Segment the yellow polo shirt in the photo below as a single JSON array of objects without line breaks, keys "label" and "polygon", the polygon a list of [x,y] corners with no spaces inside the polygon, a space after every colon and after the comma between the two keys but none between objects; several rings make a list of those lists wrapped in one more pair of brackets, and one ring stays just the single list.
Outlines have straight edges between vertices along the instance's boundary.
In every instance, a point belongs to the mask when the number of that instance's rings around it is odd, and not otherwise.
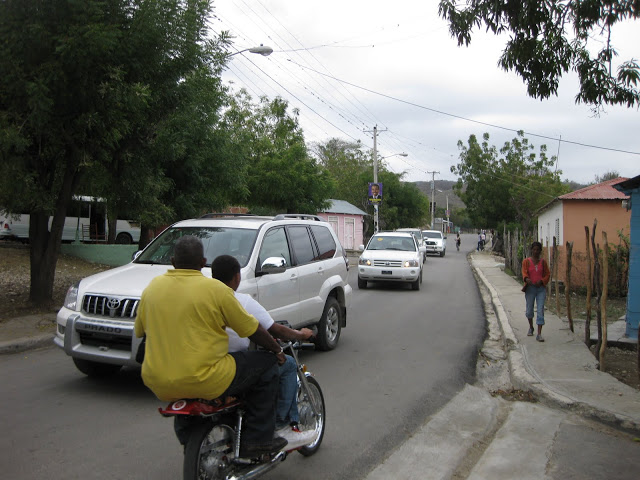
[{"label": "yellow polo shirt", "polygon": [[145,357],[142,368],[142,379],[160,400],[173,401],[182,398],[197,398],[212,399],[221,395],[229,386],[235,375],[235,362],[228,352],[228,336],[224,329],[229,326],[243,338],[255,333],[259,324],[255,318],[247,313],[237,300],[232,289],[219,281],[205,277],[199,270],[175,269],[153,279],[142,294],[135,323],[135,333],[138,338],[147,335]]}]

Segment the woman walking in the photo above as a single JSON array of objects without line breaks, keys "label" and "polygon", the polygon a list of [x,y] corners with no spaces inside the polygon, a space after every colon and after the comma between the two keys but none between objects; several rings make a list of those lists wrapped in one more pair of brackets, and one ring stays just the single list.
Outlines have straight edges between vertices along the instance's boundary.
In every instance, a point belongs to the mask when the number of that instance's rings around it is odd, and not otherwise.
[{"label": "woman walking", "polygon": [[546,286],[550,278],[550,270],[545,260],[541,258],[542,246],[540,242],[536,241],[531,244],[531,256],[523,260],[522,265],[522,276],[525,283],[523,290],[525,292],[526,306],[526,314],[529,324],[528,336],[532,336],[534,332],[533,323],[534,302],[535,302],[537,315],[536,314],[537,333],[536,340],[540,342],[544,341],[542,334],[542,327],[545,323],[544,318],[544,304],[546,297]]}]

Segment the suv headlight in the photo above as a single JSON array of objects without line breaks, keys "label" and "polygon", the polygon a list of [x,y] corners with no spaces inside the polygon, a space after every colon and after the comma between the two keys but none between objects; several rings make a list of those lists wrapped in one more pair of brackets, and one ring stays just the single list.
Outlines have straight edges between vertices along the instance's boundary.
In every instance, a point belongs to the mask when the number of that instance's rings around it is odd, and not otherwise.
[{"label": "suv headlight", "polygon": [[404,267],[418,267],[419,265],[419,264],[418,260],[409,260],[404,262]]},{"label": "suv headlight", "polygon": [[361,257],[360,257],[358,262],[359,264],[360,265],[371,266],[371,262],[369,259],[365,259]]},{"label": "suv headlight", "polygon": [[64,307],[65,307],[73,311],[75,311],[77,307],[78,290],[79,286],[79,282],[77,282],[70,286],[66,294],[64,302]]}]

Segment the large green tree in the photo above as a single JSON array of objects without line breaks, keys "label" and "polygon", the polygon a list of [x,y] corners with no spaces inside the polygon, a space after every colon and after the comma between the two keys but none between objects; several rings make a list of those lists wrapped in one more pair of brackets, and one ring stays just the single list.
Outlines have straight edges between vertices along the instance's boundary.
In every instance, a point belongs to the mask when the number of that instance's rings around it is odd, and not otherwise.
[{"label": "large green tree", "polygon": [[[625,105],[631,107],[640,105],[640,92],[638,88],[640,70],[636,59],[623,60],[617,67],[617,72],[613,71],[617,55],[612,32],[617,23],[638,19],[640,12],[638,1],[615,0],[468,0],[462,3],[455,0],[440,0],[439,7],[440,15],[449,22],[451,35],[457,39],[458,45],[470,43],[473,30],[483,28],[496,34],[509,33],[509,38],[498,64],[507,71],[513,70],[524,79],[531,97],[544,99],[557,94],[559,81],[562,75],[570,71],[578,73],[580,88],[575,101],[591,105],[597,112],[605,105]],[[596,35],[602,35],[603,41],[597,40]]]},{"label": "large green tree", "polygon": [[[374,207],[368,204],[368,183],[373,181],[373,153],[370,149],[365,151],[360,143],[353,143],[334,138],[314,145],[314,154],[329,172],[334,182],[333,198],[347,201],[370,214],[365,220],[365,236],[373,235],[373,226]],[[378,163],[378,181],[383,184],[383,202],[379,210],[379,229],[391,230],[406,227],[423,227],[428,219],[429,201],[414,183],[402,182],[403,175],[390,172],[383,161]]]},{"label": "large green tree", "polygon": [[[140,0],[50,0],[46,2],[4,0],[0,5],[0,126],[0,177],[10,180],[0,192],[0,205],[9,212],[30,214],[31,283],[30,298],[37,303],[46,303],[51,297],[65,214],[75,192],[81,187],[98,184],[116,205],[120,202],[115,191],[125,193],[132,205],[139,201],[147,213],[154,208],[169,215],[176,208],[162,200],[162,195],[174,189],[174,198],[181,198],[180,185],[194,185],[188,195],[205,186],[200,180],[198,167],[215,157],[210,153],[180,169],[180,163],[199,150],[193,145],[208,143],[202,127],[188,133],[198,83],[203,89],[212,82],[202,80],[215,71],[216,58],[204,36],[206,19],[211,13],[211,1],[162,0],[155,2]],[[202,115],[210,114],[216,109],[204,108]],[[216,167],[210,164],[208,173],[214,173]]]},{"label": "large green tree", "polygon": [[302,213],[313,214],[328,206],[327,202],[333,187],[331,178],[328,172],[310,153],[306,145],[302,129],[299,125],[297,111],[288,112],[288,102],[279,97],[271,100],[264,98],[255,103],[246,91],[241,90],[236,95],[225,114],[224,123],[232,138],[234,167],[239,174],[246,175],[246,186],[240,186],[235,193],[238,201],[248,205],[254,213]]},{"label": "large green tree", "polygon": [[459,140],[458,145],[460,150],[459,163],[451,167],[451,172],[459,176],[458,184],[453,188],[466,205],[469,218],[477,227],[494,228],[502,222],[510,223],[515,222],[519,223],[525,231],[529,231],[535,220],[535,212],[554,198],[568,191],[567,186],[562,183],[560,177],[562,172],[554,169],[555,157],[549,158],[546,153],[546,146],[542,144],[537,155],[534,147],[525,137],[521,130],[511,142],[507,142],[499,150],[489,143],[489,134],[485,133],[481,145],[474,134],[470,136],[466,146]]}]

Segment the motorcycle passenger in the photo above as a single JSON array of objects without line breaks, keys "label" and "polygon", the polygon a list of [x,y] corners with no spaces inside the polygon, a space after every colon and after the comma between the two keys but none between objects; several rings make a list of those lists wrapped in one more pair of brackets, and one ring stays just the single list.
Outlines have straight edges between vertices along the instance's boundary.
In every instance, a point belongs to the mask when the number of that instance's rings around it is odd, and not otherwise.
[{"label": "motorcycle passenger", "polygon": [[[260,323],[271,335],[282,340],[301,341],[309,339],[314,333],[309,329],[304,327],[298,331],[275,322],[265,308],[250,295],[236,292],[241,282],[241,268],[237,259],[229,255],[220,255],[211,264],[212,278],[219,280],[233,290],[237,299],[247,312],[255,316]],[[315,438],[315,431],[299,431],[299,414],[297,406],[297,366],[295,360],[290,356],[286,355],[286,362],[279,367],[279,392],[276,410],[276,435],[283,437],[288,441],[287,450],[310,444]],[[249,338],[240,338],[232,328],[226,327],[229,335],[229,351],[247,351],[250,345]]]},{"label": "motorcycle passenger", "polygon": [[[239,303],[230,289],[218,281],[205,277],[201,271],[206,262],[202,241],[195,236],[184,236],[176,243],[171,261],[175,269],[154,278],[142,293],[135,323],[135,332],[138,337],[146,336],[146,348],[142,371],[142,380],[161,401],[173,401],[183,398],[214,399],[221,396],[237,396],[242,393],[245,402],[246,414],[240,450],[241,457],[252,457],[281,451],[288,442],[280,437],[274,438],[275,424],[275,410],[278,391],[278,365],[286,362],[282,349],[269,333]],[[247,337],[269,351],[228,352],[228,335],[224,329],[229,325],[242,337]],[[176,416],[174,426],[179,442],[185,446],[190,429],[198,419]]]}]

